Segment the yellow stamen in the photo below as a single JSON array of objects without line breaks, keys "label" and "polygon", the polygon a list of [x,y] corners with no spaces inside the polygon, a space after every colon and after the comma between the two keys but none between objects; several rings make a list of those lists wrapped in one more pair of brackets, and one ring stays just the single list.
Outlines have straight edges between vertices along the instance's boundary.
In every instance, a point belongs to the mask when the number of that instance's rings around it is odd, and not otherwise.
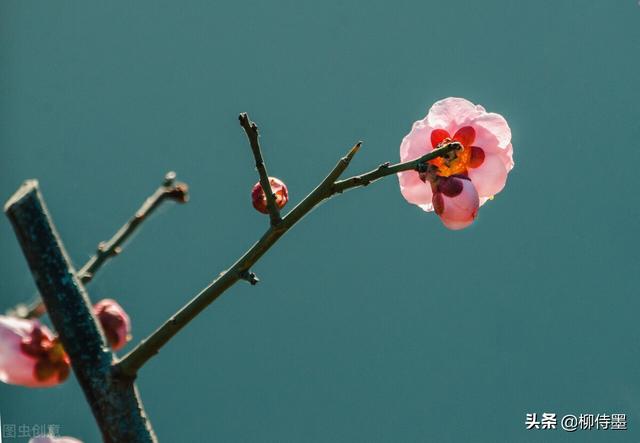
[{"label": "yellow stamen", "polygon": [[[437,167],[437,174],[441,176],[446,177],[457,174],[463,174],[467,172],[467,168],[471,158],[471,149],[463,148],[453,151],[451,151],[448,156],[443,157],[439,157],[429,161],[429,163]],[[447,139],[441,143],[441,145],[450,141]]]}]

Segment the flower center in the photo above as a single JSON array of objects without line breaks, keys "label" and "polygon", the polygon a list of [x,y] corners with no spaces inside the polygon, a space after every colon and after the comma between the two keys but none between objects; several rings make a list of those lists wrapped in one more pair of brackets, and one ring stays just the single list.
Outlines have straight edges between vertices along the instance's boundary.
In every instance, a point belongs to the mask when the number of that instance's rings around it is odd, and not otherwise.
[{"label": "flower center", "polygon": [[[433,165],[437,168],[437,174],[443,177],[447,177],[458,174],[466,174],[471,158],[471,149],[462,145],[461,148],[450,151],[444,156],[430,160],[429,163]],[[446,137],[437,147],[444,145],[453,141],[455,141]]]},{"label": "flower center", "polygon": [[483,163],[485,154],[483,149],[472,145],[476,137],[476,133],[474,128],[470,126],[462,126],[452,137],[445,129],[436,129],[431,132],[431,144],[434,149],[445,145],[452,142],[456,142],[460,144],[461,148],[450,151],[446,155],[430,160],[429,164],[435,167],[435,172],[438,176],[447,177],[454,175],[465,175],[469,168],[477,168]]},{"label": "flower center", "polygon": [[36,360],[34,371],[35,378],[40,381],[45,381],[57,375],[58,381],[63,381],[68,377],[69,373],[70,361],[64,350],[62,345],[57,337],[52,340],[45,336],[39,326],[34,326],[31,332],[30,336],[24,337],[21,343],[21,349],[23,353],[30,356]]}]

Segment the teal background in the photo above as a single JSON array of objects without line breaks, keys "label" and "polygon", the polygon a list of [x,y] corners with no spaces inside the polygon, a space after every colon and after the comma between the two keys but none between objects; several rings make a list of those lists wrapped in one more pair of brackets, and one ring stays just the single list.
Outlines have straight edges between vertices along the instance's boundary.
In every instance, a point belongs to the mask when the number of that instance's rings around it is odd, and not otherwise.
[{"label": "teal background", "polygon": [[[162,442],[615,442],[640,441],[639,206],[640,6],[634,1],[464,1],[364,2],[327,0],[322,2],[290,1],[197,2],[49,2],[7,1],[0,3],[0,192],[7,199],[25,178],[38,178],[52,215],[74,261],[78,266],[133,213],[169,169],[192,186],[189,205],[164,207],[88,287],[92,299],[116,297],[132,317],[135,344],[232,263],[264,230],[268,221],[250,206],[249,191],[257,179],[237,113],[247,111],[260,126],[269,172],[287,182],[293,205],[309,192],[357,139],[366,142],[349,170],[354,174],[397,159],[400,140],[436,99],[461,95],[507,117],[512,130],[516,165],[503,192],[483,208],[475,226],[459,233],[446,230],[436,217],[404,202],[394,177],[330,200],[303,220],[255,266],[260,285],[239,284],[220,298],[141,371],[138,384],[148,413]],[[60,424],[62,433],[96,443],[99,433],[75,379],[59,387],[36,390],[0,385],[0,413],[5,424]],[[2,310],[28,298],[35,287],[7,219],[0,222],[0,299]],[[524,431],[527,413],[627,413],[629,431]]]}]

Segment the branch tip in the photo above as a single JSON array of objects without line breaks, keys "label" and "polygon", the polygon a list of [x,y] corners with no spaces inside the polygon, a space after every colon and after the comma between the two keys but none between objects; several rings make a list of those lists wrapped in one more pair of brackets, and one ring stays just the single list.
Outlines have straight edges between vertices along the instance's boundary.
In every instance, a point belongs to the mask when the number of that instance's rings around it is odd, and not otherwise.
[{"label": "branch tip", "polygon": [[[258,283],[258,278],[249,270],[287,231],[324,200],[349,189],[366,186],[379,179],[405,171],[415,170],[418,164],[443,155],[460,145],[449,144],[436,149],[417,159],[392,165],[385,163],[368,172],[339,181],[335,181],[347,167],[350,159],[360,148],[361,142],[355,144],[345,157],[341,158],[322,182],[280,221],[281,223],[271,226],[261,238],[234,263],[232,267],[220,274],[218,278],[205,288],[173,316],[171,321],[167,321],[140,343],[118,364],[129,373],[135,373],[184,327],[230,287],[240,280],[246,280],[253,284]],[[251,131],[247,131],[248,125],[243,125],[255,154],[259,149],[256,136]],[[247,116],[241,113],[240,118],[241,122]]]},{"label": "branch tip", "polygon": [[362,141],[358,141],[351,149],[347,155],[347,157],[349,160],[353,158],[357,153],[361,147],[363,142]]},{"label": "branch tip", "polygon": [[[176,182],[176,172],[168,171],[165,175],[161,184],[151,196],[147,198],[142,205],[127,222],[113,236],[110,240],[100,242],[97,246],[95,254],[78,270],[77,276],[83,284],[91,281],[98,269],[112,257],[121,253],[123,244],[150,214],[165,200],[171,200],[181,203],[185,203],[189,200],[188,185],[182,182]],[[33,191],[38,192],[38,180],[27,180],[6,203],[5,212],[9,211],[12,206]],[[35,301],[27,305],[28,310],[14,308],[12,312],[16,312],[20,318],[28,318],[39,317],[47,312],[39,296]]]},{"label": "branch tip", "polygon": [[7,213],[11,208],[13,206],[18,203],[32,192],[37,192],[39,185],[37,179],[28,179],[30,180],[25,180],[18,190],[8,199],[4,206],[4,212]]},{"label": "branch tip", "polygon": [[169,186],[173,185],[175,181],[177,176],[175,171],[168,171],[165,175],[163,182],[163,185],[168,187]]},{"label": "branch tip", "polygon": [[248,139],[255,162],[255,166],[259,176],[259,181],[266,198],[267,208],[270,219],[271,226],[277,226],[281,221],[280,213],[271,186],[268,173],[263,158],[258,137],[258,128],[256,124],[250,120],[247,113],[241,113],[239,117],[240,123],[244,130]]}]

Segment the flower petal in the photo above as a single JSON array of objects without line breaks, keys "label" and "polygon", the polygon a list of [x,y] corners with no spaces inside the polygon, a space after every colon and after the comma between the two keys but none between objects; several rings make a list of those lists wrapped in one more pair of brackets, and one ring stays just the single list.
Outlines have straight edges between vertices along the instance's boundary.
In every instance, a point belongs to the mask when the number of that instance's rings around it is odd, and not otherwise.
[{"label": "flower petal", "polygon": [[443,129],[434,129],[431,133],[430,138],[432,147],[435,148],[447,138],[451,138],[449,132]]},{"label": "flower petal", "polygon": [[31,337],[33,329],[38,327],[38,332],[43,340],[51,342],[54,338],[50,330],[36,320],[31,320],[9,317],[0,315],[0,382],[31,387],[43,387],[56,385],[62,381],[52,372],[44,371],[49,377],[40,380],[36,375],[43,376],[43,367],[36,371],[39,360],[33,355],[26,354],[23,349],[23,342]]},{"label": "flower petal", "polygon": [[473,183],[468,179],[460,177],[451,178],[447,179],[459,181],[462,185],[462,191],[453,197],[450,197],[443,193],[437,193],[437,200],[442,199],[441,208],[439,203],[438,214],[445,226],[453,230],[461,229],[470,225],[476,217],[479,206],[479,197]]},{"label": "flower petal", "polygon": [[485,153],[483,149],[479,147],[475,146],[470,146],[471,153],[468,165],[469,168],[477,168],[481,166],[484,161],[485,157]]},{"label": "flower petal", "polygon": [[496,135],[485,128],[481,126],[476,126],[476,138],[474,142],[475,146],[482,148],[486,155],[494,154],[499,156],[508,172],[513,168],[513,164],[512,153],[513,149],[511,144],[507,144],[506,146],[502,147]]},{"label": "flower petal", "polygon": [[475,129],[471,126],[464,126],[457,130],[453,137],[454,140],[459,142],[465,147],[470,147],[473,143],[475,139]]},{"label": "flower petal", "polygon": [[433,128],[425,124],[423,119],[414,123],[410,132],[403,139],[400,148],[400,158],[402,162],[414,160],[433,150],[429,143],[430,138]]},{"label": "flower petal", "polygon": [[512,144],[509,144],[506,149],[500,152],[501,158],[508,172],[509,171],[514,167],[513,153],[513,149]]},{"label": "flower petal", "polygon": [[461,193],[464,189],[464,185],[462,179],[455,177],[443,177],[439,179],[438,187],[438,191],[444,195],[448,197],[455,197]]},{"label": "flower petal", "polygon": [[427,116],[426,123],[435,128],[443,128],[452,133],[458,128],[465,125],[469,121],[485,112],[481,106],[477,106],[465,99],[461,98],[449,97],[435,103],[431,108]]},{"label": "flower petal", "polygon": [[497,138],[499,147],[505,149],[510,142],[512,137],[511,130],[507,122],[502,115],[495,113],[483,113],[472,119],[471,124],[477,128],[479,126],[489,131]]},{"label": "flower petal", "polygon": [[398,173],[401,192],[403,196],[408,202],[419,206],[424,210],[428,212],[433,210],[432,201],[432,192],[430,184],[422,181],[419,176],[418,172],[414,171],[406,171]]},{"label": "flower petal", "polygon": [[473,218],[463,221],[456,221],[450,220],[443,218],[441,218],[442,223],[449,229],[452,230],[460,230],[465,228],[469,226],[473,223],[475,219]]},{"label": "flower petal", "polygon": [[493,196],[502,190],[506,182],[508,172],[501,157],[496,154],[485,155],[483,163],[477,168],[468,169],[468,174],[476,189],[480,198],[488,198]]}]

